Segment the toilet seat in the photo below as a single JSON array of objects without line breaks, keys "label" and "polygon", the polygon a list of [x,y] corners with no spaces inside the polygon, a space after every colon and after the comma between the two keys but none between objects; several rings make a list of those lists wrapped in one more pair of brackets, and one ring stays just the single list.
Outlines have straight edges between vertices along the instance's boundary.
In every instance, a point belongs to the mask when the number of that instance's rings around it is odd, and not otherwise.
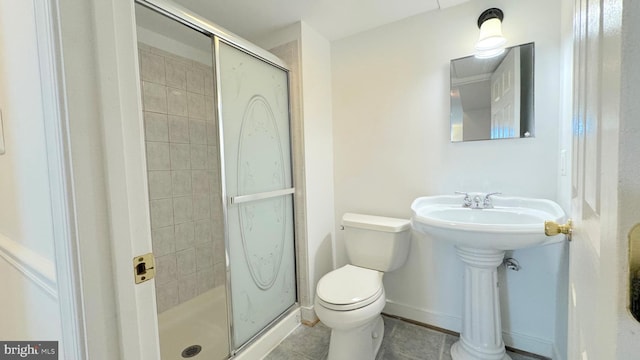
[{"label": "toilet seat", "polygon": [[335,270],[327,274],[320,279],[317,288],[317,297],[320,304],[329,309],[340,311],[345,311],[357,309],[364,307],[374,302],[384,293],[382,281],[383,272],[364,268],[352,265],[346,265],[341,268]]}]

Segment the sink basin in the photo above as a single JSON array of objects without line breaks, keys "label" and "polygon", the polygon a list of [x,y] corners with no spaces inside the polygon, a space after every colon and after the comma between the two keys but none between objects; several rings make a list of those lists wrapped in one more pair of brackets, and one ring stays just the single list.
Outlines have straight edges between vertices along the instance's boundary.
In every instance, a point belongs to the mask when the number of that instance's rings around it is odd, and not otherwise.
[{"label": "sink basin", "polygon": [[449,241],[456,245],[479,249],[513,250],[563,241],[564,236],[549,237],[544,234],[544,221],[551,220],[560,223],[564,221],[565,213],[558,204],[550,200],[516,197],[492,197],[493,208],[487,209],[474,209],[462,207],[464,196],[460,195],[419,197],[410,205],[413,212],[412,225],[416,230],[431,235],[435,238]]}]

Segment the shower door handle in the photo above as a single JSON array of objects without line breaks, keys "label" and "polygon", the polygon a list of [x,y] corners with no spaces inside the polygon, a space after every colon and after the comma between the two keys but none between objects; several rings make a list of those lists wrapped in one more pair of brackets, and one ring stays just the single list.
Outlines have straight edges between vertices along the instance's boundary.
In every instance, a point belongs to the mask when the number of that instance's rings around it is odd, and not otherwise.
[{"label": "shower door handle", "polygon": [[231,196],[229,199],[229,204],[231,205],[249,202],[260,200],[292,194],[295,192],[295,187],[290,188],[272,191],[257,193],[247,195]]}]

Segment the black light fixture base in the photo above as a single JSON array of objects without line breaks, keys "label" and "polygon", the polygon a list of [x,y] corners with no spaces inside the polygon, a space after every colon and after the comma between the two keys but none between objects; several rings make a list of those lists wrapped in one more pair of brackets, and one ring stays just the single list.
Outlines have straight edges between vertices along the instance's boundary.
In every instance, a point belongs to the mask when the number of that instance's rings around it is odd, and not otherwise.
[{"label": "black light fixture base", "polygon": [[504,15],[501,9],[497,8],[490,8],[482,12],[478,19],[477,24],[479,28],[481,27],[482,23],[490,19],[496,18],[502,21],[504,17]]}]

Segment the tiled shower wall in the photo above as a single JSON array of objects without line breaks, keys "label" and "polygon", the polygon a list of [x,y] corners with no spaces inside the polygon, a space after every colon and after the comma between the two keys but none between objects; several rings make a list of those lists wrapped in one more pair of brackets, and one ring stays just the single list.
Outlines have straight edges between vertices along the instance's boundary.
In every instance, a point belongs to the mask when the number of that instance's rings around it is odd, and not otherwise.
[{"label": "tiled shower wall", "polygon": [[153,250],[156,257],[156,283],[158,311],[160,313],[224,283],[225,279],[223,227],[218,164],[217,134],[214,121],[213,80],[212,67],[139,42],[140,69],[142,84],[143,104]]}]

